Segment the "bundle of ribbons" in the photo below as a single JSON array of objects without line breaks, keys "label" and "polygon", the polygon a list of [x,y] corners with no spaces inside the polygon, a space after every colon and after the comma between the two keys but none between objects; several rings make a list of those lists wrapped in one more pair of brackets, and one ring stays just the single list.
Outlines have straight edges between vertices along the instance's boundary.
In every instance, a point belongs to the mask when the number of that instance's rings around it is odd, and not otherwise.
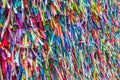
[{"label": "bundle of ribbons", "polygon": [[0,80],[119,80],[120,78],[120,0],[0,0]]}]

